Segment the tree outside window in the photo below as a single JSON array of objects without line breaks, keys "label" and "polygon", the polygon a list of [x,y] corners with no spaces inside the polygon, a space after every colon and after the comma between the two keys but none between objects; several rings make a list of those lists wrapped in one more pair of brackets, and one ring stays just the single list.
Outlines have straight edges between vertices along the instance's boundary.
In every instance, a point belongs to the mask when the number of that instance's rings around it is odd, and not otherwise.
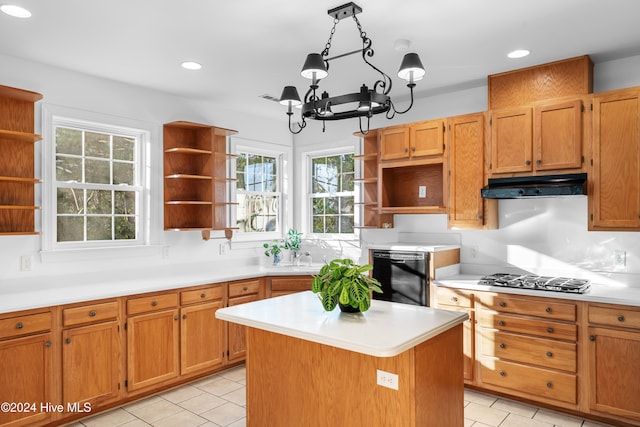
[{"label": "tree outside window", "polygon": [[313,233],[354,234],[354,157],[353,153],[311,158],[311,222]]}]

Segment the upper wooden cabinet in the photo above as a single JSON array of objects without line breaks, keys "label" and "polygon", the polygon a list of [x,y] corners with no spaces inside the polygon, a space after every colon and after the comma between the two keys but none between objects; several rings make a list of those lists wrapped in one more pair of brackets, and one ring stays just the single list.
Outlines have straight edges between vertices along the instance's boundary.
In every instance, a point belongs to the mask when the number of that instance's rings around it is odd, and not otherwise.
[{"label": "upper wooden cabinet", "polygon": [[491,174],[548,173],[552,171],[582,171],[584,162],[583,125],[583,104],[581,98],[571,100],[555,101],[529,106],[491,111]]},{"label": "upper wooden cabinet", "polygon": [[230,180],[227,174],[227,160],[230,156],[227,152],[227,137],[236,133],[235,131],[194,123],[181,121],[164,124],[164,230],[194,230],[229,229],[227,222],[227,211],[229,204],[227,197],[227,185]]},{"label": "upper wooden cabinet", "polygon": [[441,155],[444,150],[444,120],[431,120],[411,124],[411,125],[386,128],[380,131],[380,160],[388,160],[403,159],[417,157],[437,155]]},{"label": "upper wooden cabinet", "polygon": [[2,154],[0,161],[0,235],[27,234],[37,234],[35,230],[35,210],[39,209],[34,202],[34,185],[41,181],[34,177],[34,143],[40,140],[41,136],[34,133],[34,103],[42,99],[42,95],[37,93],[5,86],[0,86],[0,150]]},{"label": "upper wooden cabinet", "polygon": [[589,190],[590,230],[640,230],[640,87],[629,89],[609,92],[593,96],[593,118],[592,165],[589,177],[591,186]]}]

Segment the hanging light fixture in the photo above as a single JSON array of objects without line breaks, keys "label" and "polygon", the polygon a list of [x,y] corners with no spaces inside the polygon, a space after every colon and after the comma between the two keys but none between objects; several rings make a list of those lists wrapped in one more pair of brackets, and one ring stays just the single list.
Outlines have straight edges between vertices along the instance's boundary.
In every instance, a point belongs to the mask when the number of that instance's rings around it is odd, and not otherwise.
[{"label": "hanging light fixture", "polygon": [[[300,133],[306,126],[306,119],[322,120],[324,132],[324,121],[358,118],[361,132],[366,135],[369,130],[369,121],[373,115],[385,113],[388,120],[398,114],[404,114],[413,107],[413,89],[418,81],[424,77],[425,70],[418,55],[414,53],[407,53],[402,60],[397,76],[406,81],[411,97],[409,106],[403,111],[397,110],[389,95],[392,85],[392,80],[388,75],[369,62],[367,58],[374,55],[371,39],[367,37],[356,15],[362,12],[362,8],[351,2],[327,11],[329,15],[334,18],[334,24],[325,48],[321,54],[313,53],[308,55],[302,68],[301,75],[312,81],[302,102],[295,86],[285,86],[279,103],[288,107],[289,131],[295,134]],[[371,89],[364,83],[358,92],[336,96],[331,96],[325,91],[318,97],[320,80],[328,76],[329,61],[361,52],[363,61],[381,75],[381,79],[376,81]],[[329,58],[329,52],[336,26],[343,18],[353,17],[360,34],[363,48]],[[297,123],[297,130],[292,124],[293,107],[301,107],[302,121]],[[367,120],[363,129],[363,118]],[[352,106],[339,109],[349,104]]]}]

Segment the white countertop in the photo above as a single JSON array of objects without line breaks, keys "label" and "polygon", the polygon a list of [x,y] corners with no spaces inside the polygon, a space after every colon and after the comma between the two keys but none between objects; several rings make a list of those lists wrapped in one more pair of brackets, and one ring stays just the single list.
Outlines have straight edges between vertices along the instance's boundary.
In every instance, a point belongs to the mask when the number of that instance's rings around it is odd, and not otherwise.
[{"label": "white countertop", "polygon": [[379,243],[371,244],[367,247],[370,249],[395,250],[400,251],[425,252],[435,252],[455,249],[459,249],[460,245],[432,244],[427,244],[407,242],[387,242],[385,243]]},{"label": "white countertop", "polygon": [[376,300],[372,300],[370,309],[363,313],[343,313],[337,308],[331,312],[325,312],[318,298],[311,291],[307,291],[220,309],[216,311],[216,317],[226,321],[356,352],[379,357],[389,357],[397,355],[461,323],[468,318],[467,314],[419,306]]},{"label": "white countertop", "polygon": [[583,294],[567,293],[548,291],[513,288],[494,286],[478,285],[478,280],[483,276],[468,274],[461,274],[437,280],[432,282],[433,285],[472,290],[498,292],[520,295],[524,295],[565,299],[576,301],[597,302],[611,304],[617,304],[633,306],[640,306],[640,287],[635,287],[616,282],[606,283],[599,283],[592,280],[590,290]]}]

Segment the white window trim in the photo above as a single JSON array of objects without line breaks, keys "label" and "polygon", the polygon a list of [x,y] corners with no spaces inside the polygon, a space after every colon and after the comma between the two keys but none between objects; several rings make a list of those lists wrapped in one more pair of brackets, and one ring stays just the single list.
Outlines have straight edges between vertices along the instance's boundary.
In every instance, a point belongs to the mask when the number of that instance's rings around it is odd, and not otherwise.
[{"label": "white window trim", "polygon": [[[259,233],[251,233],[235,231],[233,237],[234,241],[243,242],[267,242],[274,239],[282,239],[287,230],[292,227],[292,215],[290,207],[291,205],[289,186],[289,177],[292,176],[290,163],[291,153],[290,147],[282,146],[271,143],[246,139],[233,136],[230,139],[230,152],[234,154],[241,152],[270,156],[276,158],[277,166],[279,172],[277,178],[277,185],[280,190],[281,195],[279,208],[280,214],[278,225],[278,231]],[[237,202],[236,181],[231,181],[229,191],[231,202]],[[232,161],[229,167],[229,176],[236,177],[236,162]],[[234,208],[230,215],[230,225],[234,228],[236,221],[236,211]]]},{"label": "white window trim", "polygon": [[[300,192],[303,203],[300,203],[301,209],[300,213],[304,226],[305,236],[312,239],[340,241],[360,241],[360,233],[358,228],[354,228],[354,233],[350,234],[330,233],[312,233],[311,197],[310,191],[312,179],[312,160],[313,158],[352,153],[357,156],[360,152],[360,146],[353,144],[351,145],[342,145],[327,149],[308,151],[301,153],[303,167],[301,171],[301,181],[302,187]],[[359,207],[358,203],[361,197],[359,184],[355,181],[354,186],[354,227],[359,226]],[[354,159],[354,174],[355,178],[360,177],[360,165],[357,159]]]},{"label": "white window trim", "polygon": [[[41,163],[43,180],[42,191],[42,246],[41,257],[43,262],[56,261],[65,261],[77,259],[79,253],[83,254],[83,259],[93,259],[147,255],[161,254],[161,246],[151,246],[151,209],[150,190],[151,186],[150,159],[151,152],[150,145],[152,140],[158,140],[155,128],[148,123],[126,118],[50,104],[42,104],[42,123],[43,143]],[[113,133],[134,135],[139,139],[138,154],[141,160],[140,181],[142,187],[139,211],[139,238],[135,242],[129,241],[98,242],[69,245],[58,244],[56,240],[55,178],[55,134],[54,125],[65,125],[65,122],[74,127],[81,126],[85,129],[113,130]]]}]

